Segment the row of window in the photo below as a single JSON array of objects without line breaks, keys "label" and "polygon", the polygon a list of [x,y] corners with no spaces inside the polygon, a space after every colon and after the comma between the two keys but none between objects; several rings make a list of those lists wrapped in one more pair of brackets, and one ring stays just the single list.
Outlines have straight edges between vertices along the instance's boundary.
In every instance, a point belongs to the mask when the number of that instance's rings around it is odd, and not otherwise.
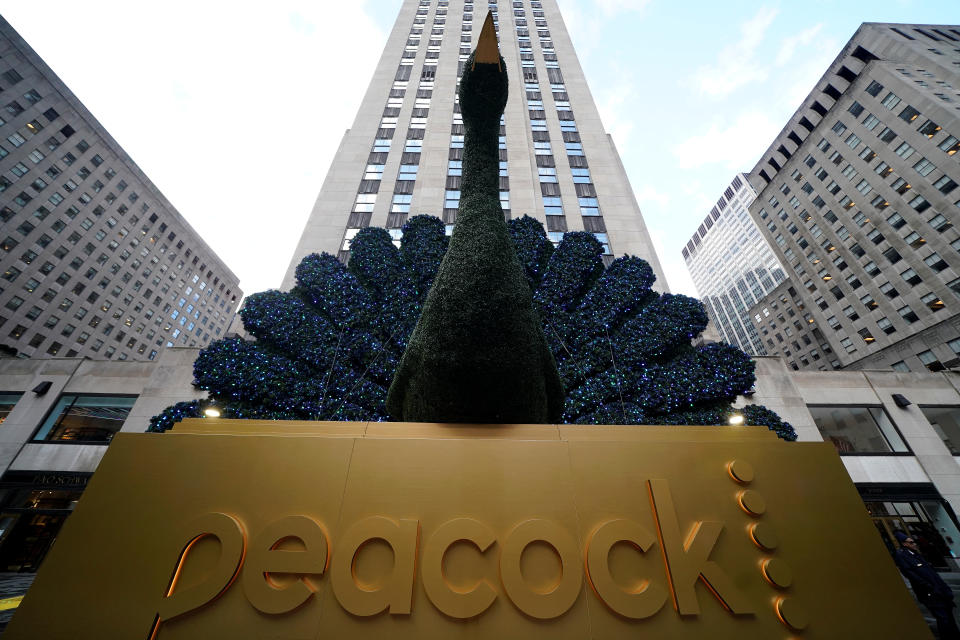
[{"label": "row of window", "polygon": [[[30,441],[37,442],[98,444],[109,444],[115,434],[120,430],[136,401],[137,396],[123,396],[62,394],[32,436]],[[5,420],[23,394],[8,394],[0,394],[0,425]]]},{"label": "row of window", "polygon": [[[108,444],[120,430],[136,401],[136,396],[62,394],[30,439],[34,442]],[[881,406],[861,406],[813,405],[807,407],[823,438],[834,445],[840,454],[909,454],[910,450],[888,413]],[[933,427],[953,451],[960,442],[960,421],[946,418],[960,417],[960,408],[954,408],[947,417],[943,408],[938,408],[931,413]],[[21,394],[1,394],[0,399],[0,424],[20,400]]]},{"label": "row of window", "polygon": [[[421,0],[414,19],[395,79],[390,91],[359,189],[354,201],[349,226],[345,231],[341,249],[341,258],[346,260],[353,239],[361,228],[369,224],[398,121],[398,115],[408,88],[411,66],[421,43],[425,19],[430,5],[429,0]],[[442,1],[438,7],[428,45],[427,56],[415,97],[414,108],[403,149],[403,154],[392,197],[388,221],[389,231],[395,245],[399,246],[402,236],[401,228],[410,211],[413,186],[418,174],[424,134],[429,114],[434,86],[435,67],[443,37],[447,3]],[[465,5],[465,16],[472,10],[472,5]],[[467,33],[465,41],[468,45],[471,37]]]},{"label": "row of window", "polygon": [[[67,196],[58,191],[47,197],[47,202],[37,208],[29,218],[24,219],[25,212],[19,213],[7,207],[0,210],[0,217],[17,231],[18,236],[7,236],[0,245],[8,253],[25,240],[33,243],[16,261],[8,265],[1,276],[11,283],[25,271],[31,275],[21,286],[26,293],[39,295],[43,289],[40,285],[41,281],[52,276],[58,262],[65,259],[74,248],[81,249],[86,256],[93,257],[101,246],[115,252],[119,249],[119,240],[129,239],[134,250],[141,242],[141,234],[147,253],[149,245],[157,245],[167,225],[160,225],[160,233],[148,238],[150,227],[158,219],[156,214],[151,214],[149,224],[145,222],[140,234],[132,234],[112,216],[106,218],[104,228],[96,232],[96,238],[82,244],[83,235],[95,225],[91,218],[99,219],[106,214],[105,206],[100,205],[93,208],[91,217],[80,219],[81,208],[90,204],[97,193],[108,207],[118,201],[117,193],[128,191],[126,182],[120,179],[109,193],[107,187],[116,176],[116,171],[111,167],[104,168],[102,177],[92,178],[93,171],[82,165],[76,174],[66,179],[62,165],[48,157],[49,153],[61,147],[60,137],[69,138],[76,132],[70,125],[60,128],[60,135],[48,138],[47,142],[31,151],[22,161],[13,163],[8,173],[0,177],[0,193],[20,179],[30,180],[31,168],[49,160],[49,166],[36,168],[43,173],[38,177],[34,177],[27,189],[12,198],[12,204],[24,208],[37,198],[48,194],[47,189],[62,181],[61,189]],[[102,300],[106,306],[118,302],[124,287],[109,277],[102,277],[98,286],[104,293],[90,292],[88,302],[99,302],[98,297],[109,295],[113,297]],[[7,138],[9,143],[22,147],[29,135],[38,135],[45,127],[38,121],[32,121],[20,132]],[[50,260],[43,261],[37,271],[27,271],[33,262],[38,262],[56,236],[71,231],[65,244],[54,250]],[[48,306],[72,278],[66,271],[56,278],[55,287],[47,287],[41,297]],[[74,149],[59,159],[69,170],[92,146],[82,139]],[[124,297],[124,305],[132,304],[134,291],[143,293],[149,301],[152,289],[141,290],[145,283],[138,280],[130,285],[132,291]],[[134,191],[126,193],[126,200],[116,208],[119,215],[124,216],[139,197]],[[100,254],[96,264],[87,269],[85,275],[91,280],[96,278],[99,267],[104,267],[109,260],[106,254]],[[79,273],[85,261],[84,256],[77,255],[68,265]],[[16,309],[26,301],[20,296],[14,296],[7,301],[7,308]],[[105,161],[98,153],[87,158],[96,171]],[[46,351],[52,355],[61,354],[62,344],[55,341],[50,343]],[[59,115],[55,109],[50,108],[42,113],[50,125]],[[36,347],[43,343],[44,336],[38,332],[30,341],[30,347]],[[60,322],[56,315],[50,315],[43,326],[48,329]],[[61,335],[70,338],[76,335],[70,325],[65,325]],[[11,337],[24,335],[26,328],[19,324],[11,333]],[[225,296],[223,307],[229,292],[217,278],[212,278]],[[41,100],[38,92],[31,89],[29,102],[35,103]],[[87,285],[79,281],[74,287],[74,295],[79,295]],[[131,251],[124,249],[119,253],[124,262],[132,257]],[[39,314],[39,307],[34,306],[28,312],[28,319]],[[75,205],[67,206],[65,202],[71,194],[77,198]],[[51,216],[62,204],[65,217]],[[123,277],[123,285],[131,282],[132,276],[128,270]],[[140,216],[130,215],[127,223],[136,225]],[[115,263],[110,272],[115,276],[122,267]],[[6,148],[0,147],[0,159],[10,154]],[[129,264],[136,270],[141,262],[138,257]],[[88,191],[83,191],[80,186],[89,179],[93,181],[87,185]],[[73,302],[65,297],[61,304],[69,306]],[[141,342],[139,353],[144,354],[147,347]],[[175,238],[175,234],[170,232],[167,239],[172,242]],[[76,350],[70,349],[66,353],[71,356],[76,355]],[[227,319],[216,312],[221,324]],[[142,212],[147,213],[149,206],[143,203]],[[118,233],[117,239],[110,239],[112,231]],[[188,248],[184,257],[190,258],[191,252]],[[184,247],[181,239],[178,243],[178,249]],[[168,256],[172,260],[176,257],[172,251]],[[199,263],[199,257],[194,257],[193,264]],[[6,322],[6,318],[0,318],[0,325]],[[166,245],[162,245],[162,252],[166,253]],[[205,264],[200,267],[201,271],[207,269]],[[12,220],[19,216],[19,224]],[[78,338],[75,344],[84,344]],[[113,289],[106,293],[112,283]],[[137,304],[142,311],[143,305]]]},{"label": "row of window", "polygon": [[[933,313],[945,307],[943,301],[931,291],[921,296],[923,302]],[[935,272],[941,271],[949,265],[934,252],[925,257],[924,263]],[[906,269],[899,274],[909,285],[914,286],[923,281],[914,269]],[[925,242],[921,236],[907,228],[905,240],[912,248],[919,248]],[[924,158],[912,164],[915,170],[923,175],[928,175],[933,171],[932,164]],[[903,306],[898,309],[899,315],[908,323],[916,322],[917,316],[909,306]],[[951,226],[942,215],[936,214],[930,223],[940,232]],[[897,230],[907,224],[899,214],[895,213],[887,217],[887,222]],[[949,194],[956,185],[946,177],[936,181],[937,187]],[[892,247],[882,253],[892,265],[900,260],[900,254]],[[928,123],[919,127],[928,138],[936,134],[940,127]],[[874,244],[884,241],[883,235],[874,227],[867,236]],[[887,318],[881,318],[879,328],[887,334],[896,330]],[[913,122],[920,114],[911,108],[902,112],[902,119]],[[872,189],[866,181],[862,180],[857,185],[857,191],[865,195]],[[858,331],[866,343],[874,342],[874,337],[865,328]],[[877,167],[877,174],[888,176],[892,171],[884,162]],[[843,174],[852,181],[856,178],[856,172],[849,163]],[[889,282],[883,285],[886,295],[895,296],[899,294]],[[843,241],[850,235],[841,224],[836,230],[838,237]],[[877,275],[881,271],[871,262],[865,267],[869,275]],[[842,136],[847,129],[839,120],[834,126],[834,132]],[[948,144],[941,148],[952,155],[955,140],[951,141],[949,137],[944,140]],[[861,227],[869,220],[860,212],[853,219]],[[847,110],[859,116],[864,110],[857,102]],[[842,256],[836,256],[833,263],[842,270],[847,267]],[[855,290],[861,284],[854,274],[846,279]],[[823,234],[814,223],[810,228],[814,241]],[[826,188],[835,196],[839,190],[839,186],[833,180]],[[824,281],[829,281],[833,276],[825,269],[821,268],[819,274]],[[839,299],[843,297],[842,289],[834,285],[830,290]],[[837,222],[837,217],[829,211],[823,216],[830,222]],[[910,152],[901,145],[898,149],[898,155],[909,157]],[[864,255],[864,251],[855,245],[850,249],[858,256]],[[825,153],[829,151],[830,144],[821,141],[820,147]],[[784,247],[784,254],[789,259],[793,259],[791,248]],[[828,238],[823,245],[828,252],[834,250]],[[826,178],[826,172],[821,169],[816,174],[821,181]],[[806,164],[812,168],[816,163],[809,155]],[[794,196],[790,202],[796,210],[799,203]],[[797,227],[791,223],[787,230],[795,234]],[[807,256],[814,263],[820,262],[818,258],[813,259],[814,251]],[[895,105],[899,98],[886,100],[888,105]],[[802,179],[797,169],[793,175],[795,181]],[[783,235],[776,237],[777,243],[783,247]],[[803,190],[810,195],[809,183],[805,183]],[[789,195],[789,189],[783,184],[780,190]],[[814,291],[813,283],[808,280],[805,284]],[[767,224],[774,232],[775,226],[772,221]],[[882,88],[874,87],[870,90],[879,93]],[[855,347],[850,343],[847,350],[854,351]],[[804,276],[802,268],[797,265],[800,275]],[[786,220],[786,215],[781,211],[781,219]],[[807,213],[804,217],[808,222],[811,218]],[[807,246],[804,239],[802,249]],[[871,302],[870,296],[863,296]]]},{"label": "row of window", "polygon": [[[767,342],[775,354],[779,353],[789,358],[799,356],[788,363],[794,370],[798,369],[797,360],[804,367],[821,358],[815,350],[810,352],[810,359],[798,353],[802,348],[795,338],[792,343],[793,352],[777,329],[777,324],[771,319],[770,328],[776,332]],[[804,314],[804,319],[811,324],[803,325],[798,321],[793,322],[799,338],[802,338],[804,345],[810,346],[812,342],[805,330],[811,329],[815,340],[819,342],[824,354],[832,353],[829,345],[823,341],[823,336],[813,323],[812,317],[808,314]],[[915,354],[927,368],[934,371],[941,371],[944,367],[930,349]],[[909,306],[905,304],[896,311],[908,325],[919,319]],[[876,318],[877,327],[887,334],[895,333],[897,329],[887,317]],[[771,317],[770,310],[764,306],[762,314],[758,313],[754,319],[757,326],[761,327],[764,335],[769,335],[762,321]],[[852,338],[844,336],[840,338],[840,344],[849,354],[858,351]],[[866,294],[859,300],[869,312],[880,308],[870,295]],[[843,307],[842,312],[851,322],[859,319],[859,313],[851,304]],[[862,328],[856,331],[865,343],[873,342],[874,338],[868,329]],[[947,343],[954,354],[960,356],[960,337]],[[837,331],[841,330],[841,323],[833,314],[827,320],[830,327]],[[788,315],[792,317],[797,314],[788,304],[787,296],[780,296]],[[910,371],[909,367],[901,360],[891,366],[896,370]],[[821,296],[814,301],[824,311],[830,307]],[[796,299],[796,293],[791,286],[789,289],[799,309],[803,310],[803,302]],[[793,329],[789,326],[784,326],[783,331],[789,340],[793,335]],[[776,317],[781,325],[785,325],[785,317],[781,314]],[[955,285],[955,292],[960,298],[960,280]],[[835,368],[840,368],[840,362],[834,359],[830,364]],[[778,307],[774,300],[772,306],[775,311]],[[774,345],[773,337],[779,343]],[[924,302],[932,294],[924,297]]]},{"label": "row of window", "polygon": [[[595,235],[602,244],[605,256],[611,254],[608,236],[605,232],[598,200],[561,73],[553,43],[544,19],[538,31],[541,49],[549,77],[551,92],[558,115],[566,153],[577,193],[579,213],[585,220],[585,227]],[[559,242],[566,227],[564,212],[552,147],[546,123],[543,100],[533,59],[532,44],[527,30],[518,22],[517,38],[524,69],[525,95],[536,160],[548,231],[555,243]],[[522,7],[515,8],[515,16],[525,22],[525,14]],[[535,15],[539,28],[541,18]]]}]

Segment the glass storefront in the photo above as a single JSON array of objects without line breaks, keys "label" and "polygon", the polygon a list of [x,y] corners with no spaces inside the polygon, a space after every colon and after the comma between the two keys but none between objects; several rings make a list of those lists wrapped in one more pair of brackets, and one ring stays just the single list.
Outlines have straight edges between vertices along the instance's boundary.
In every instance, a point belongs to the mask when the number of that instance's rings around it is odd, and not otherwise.
[{"label": "glass storefront", "polygon": [[109,443],[122,426],[136,401],[136,396],[101,396],[65,394],[58,399],[57,403],[33,438],[34,441],[101,443]]},{"label": "glass storefront", "polygon": [[960,456],[960,407],[954,406],[921,406],[920,408],[925,417],[954,456]]},{"label": "glass storefront", "polygon": [[954,512],[931,484],[872,484],[858,486],[868,512],[882,540],[892,555],[899,546],[894,533],[901,531],[915,539],[921,552],[934,567],[941,570],[955,570],[960,556],[960,533]]},{"label": "glass storefront", "polygon": [[808,408],[825,441],[831,442],[840,454],[885,453],[905,453],[909,450],[886,411],[881,407],[831,406],[809,406]]},{"label": "glass storefront", "polygon": [[91,475],[87,473],[10,471],[0,478],[0,571],[29,572],[36,571],[54,542],[64,522],[76,505]]}]

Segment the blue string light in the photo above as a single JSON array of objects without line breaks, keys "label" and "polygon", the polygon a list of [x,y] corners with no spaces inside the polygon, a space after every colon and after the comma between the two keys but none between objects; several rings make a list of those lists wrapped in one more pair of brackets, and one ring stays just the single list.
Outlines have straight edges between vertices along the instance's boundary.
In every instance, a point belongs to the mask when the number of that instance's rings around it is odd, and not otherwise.
[{"label": "blue string light", "polygon": [[[404,227],[399,250],[383,228],[362,228],[352,241],[349,267],[327,254],[307,256],[296,269],[297,284],[290,292],[268,291],[250,296],[240,313],[245,328],[255,339],[224,338],[201,351],[194,365],[194,386],[209,393],[210,401],[179,402],[151,419],[149,431],[165,431],[185,417],[202,417],[204,408],[213,401],[226,418],[387,421],[384,403],[389,385],[448,244],[441,219],[422,215],[411,218]],[[727,424],[735,397],[751,388],[755,381],[754,362],[738,348],[727,344],[690,345],[705,328],[709,322],[702,303],[691,297],[653,292],[654,272],[644,260],[629,255],[617,259],[604,269],[601,243],[589,232],[570,232],[555,250],[539,221],[527,216],[509,222],[510,232],[530,286],[548,344],[556,359],[567,394],[563,422],[581,424]],[[796,440],[794,429],[766,407],[751,405],[737,410],[748,424],[765,424],[786,440]]]}]

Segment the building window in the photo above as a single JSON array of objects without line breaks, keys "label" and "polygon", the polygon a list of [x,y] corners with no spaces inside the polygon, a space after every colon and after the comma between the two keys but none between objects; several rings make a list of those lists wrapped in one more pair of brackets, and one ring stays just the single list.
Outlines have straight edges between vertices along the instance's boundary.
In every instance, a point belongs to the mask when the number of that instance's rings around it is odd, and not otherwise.
[{"label": "building window", "polygon": [[62,395],[55,406],[33,438],[34,442],[66,442],[109,443],[122,426],[135,402],[137,397],[114,396]]},{"label": "building window", "polygon": [[558,183],[555,167],[538,167],[539,183]]},{"label": "building window", "polygon": [[558,197],[544,197],[544,209],[545,215],[555,215],[562,216],[563,214],[562,200]]},{"label": "building window", "polygon": [[919,173],[920,175],[925,177],[927,176],[936,169],[936,166],[926,158],[923,157],[913,165],[913,169]]},{"label": "building window", "polygon": [[888,282],[884,282],[886,283],[881,284],[879,288],[882,293],[891,299],[899,296],[899,292]]},{"label": "building window", "polygon": [[588,198],[578,198],[581,215],[593,217],[601,215],[600,214],[597,198]]},{"label": "building window", "polygon": [[940,178],[934,182],[934,187],[946,194],[948,194],[954,190],[957,186],[957,183],[948,176],[944,175]]},{"label": "building window", "polygon": [[915,312],[914,313],[908,305],[902,307],[897,310],[900,316],[909,324],[918,321],[919,319]]},{"label": "building window", "polygon": [[917,356],[923,365],[932,371],[940,371],[944,369],[943,365],[936,357],[930,349],[917,354]]},{"label": "building window", "polygon": [[882,407],[818,406],[810,406],[809,409],[818,428],[826,441],[831,442],[840,454],[872,453],[905,453],[909,450],[891,420]]},{"label": "building window", "polygon": [[17,402],[18,402],[22,394],[0,394],[0,425],[4,422],[13,409]]},{"label": "building window", "polygon": [[944,302],[936,294],[931,292],[926,294],[921,297],[921,302],[933,312],[939,311],[945,307]]},{"label": "building window", "polygon": [[392,200],[390,212],[396,214],[405,214],[409,213],[411,201],[412,201],[412,195],[408,194],[394,194]]},{"label": "building window", "polygon": [[905,160],[909,158],[914,152],[914,150],[912,146],[905,142],[904,141],[895,151],[896,154]]},{"label": "building window", "polygon": [[915,121],[920,114],[920,112],[908,104],[901,112],[898,117],[905,121],[905,122],[912,123]]},{"label": "building window", "polygon": [[917,232],[913,231],[908,234],[904,239],[905,242],[913,248],[918,248],[922,246],[926,241]]},{"label": "building window", "polygon": [[960,338],[957,338],[948,342],[947,344],[955,354],[960,355]]},{"label": "building window", "polygon": [[354,212],[372,212],[376,199],[376,194],[358,194],[356,197],[353,209]]},{"label": "building window", "polygon": [[363,179],[366,180],[382,180],[382,177],[384,169],[384,164],[371,164],[367,165]]},{"label": "building window", "polygon": [[891,110],[895,108],[901,101],[901,100],[897,95],[890,91],[886,96],[881,102],[884,106]]},{"label": "building window", "polygon": [[924,263],[936,272],[942,271],[950,266],[936,253],[932,253],[932,254],[924,258]]},{"label": "building window", "polygon": [[960,455],[960,407],[919,407],[924,416],[934,429],[954,456]]},{"label": "building window", "polygon": [[445,192],[444,209],[458,209],[460,200],[460,190],[447,190]]},{"label": "building window", "polygon": [[960,148],[960,141],[954,136],[950,135],[942,141],[937,147],[949,155],[954,155]]}]

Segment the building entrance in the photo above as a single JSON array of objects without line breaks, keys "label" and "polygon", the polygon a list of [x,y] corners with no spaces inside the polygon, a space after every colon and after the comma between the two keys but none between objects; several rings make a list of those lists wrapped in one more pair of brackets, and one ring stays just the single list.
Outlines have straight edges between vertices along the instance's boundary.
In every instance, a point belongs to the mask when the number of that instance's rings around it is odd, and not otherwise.
[{"label": "building entrance", "polygon": [[956,561],[960,538],[956,521],[951,509],[931,485],[865,485],[859,487],[866,507],[881,538],[892,555],[899,546],[894,534],[900,531],[914,538],[926,559],[939,570],[954,570],[957,566]]},{"label": "building entrance", "polygon": [[81,496],[90,475],[85,473],[47,472],[7,472],[0,480],[0,571],[36,572],[56,538],[63,524]]},{"label": "building entrance", "polygon": [[0,549],[0,570],[31,572],[36,571],[52,545],[67,515],[41,514],[18,514],[2,513],[0,517],[0,525],[11,527],[8,534],[4,530],[4,540]]}]

